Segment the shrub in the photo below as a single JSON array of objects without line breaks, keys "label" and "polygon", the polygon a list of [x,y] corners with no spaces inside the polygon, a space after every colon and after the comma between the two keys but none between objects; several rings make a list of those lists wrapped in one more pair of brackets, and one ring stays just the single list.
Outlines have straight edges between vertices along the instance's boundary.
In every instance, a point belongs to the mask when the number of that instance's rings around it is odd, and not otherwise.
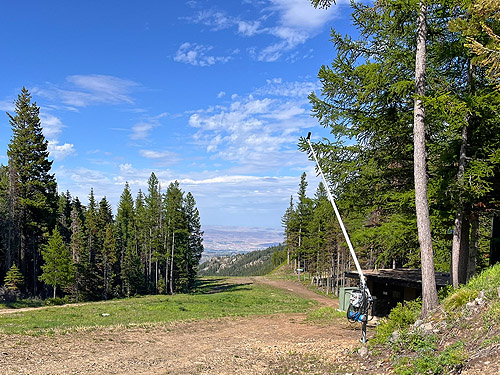
[{"label": "shrub", "polygon": [[500,285],[500,262],[498,264],[486,269],[482,272],[471,279],[467,285],[466,288],[478,291],[484,290],[486,292],[486,296],[490,298],[498,298],[497,289]]},{"label": "shrub", "polygon": [[415,358],[405,357],[399,360],[394,369],[396,374],[404,375],[423,374],[432,374],[434,375],[454,373],[455,370],[461,367],[467,358],[464,348],[464,344],[461,342],[457,342],[438,353],[432,350],[427,350],[419,353],[419,357]]},{"label": "shrub", "polygon": [[478,295],[478,291],[465,286],[458,289],[453,293],[446,298],[443,302],[443,307],[448,311],[454,310],[459,308],[463,306],[467,303],[475,299]]},{"label": "shrub", "polygon": [[69,303],[69,298],[66,296],[62,298],[58,297],[54,298],[49,298],[44,301],[44,305],[48,306],[63,305]]},{"label": "shrub", "polygon": [[19,299],[21,295],[19,290],[10,288],[5,285],[0,287],[0,302],[14,302]]},{"label": "shrub", "polygon": [[411,301],[407,301],[404,305],[400,303],[394,308],[391,311],[388,317],[381,320],[376,330],[375,336],[371,341],[375,344],[385,344],[394,331],[401,331],[406,329],[416,321],[420,315],[422,304],[421,299]]}]

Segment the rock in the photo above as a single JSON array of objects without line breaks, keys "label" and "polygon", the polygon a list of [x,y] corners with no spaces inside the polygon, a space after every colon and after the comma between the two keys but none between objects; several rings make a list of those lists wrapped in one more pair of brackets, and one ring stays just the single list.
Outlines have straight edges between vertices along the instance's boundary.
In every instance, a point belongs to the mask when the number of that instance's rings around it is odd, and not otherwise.
[{"label": "rock", "polygon": [[369,353],[368,347],[364,346],[362,347],[358,350],[358,354],[362,357],[364,357],[368,355]]},{"label": "rock", "polygon": [[110,316],[110,314],[108,313],[102,313],[101,316],[104,317]]},{"label": "rock", "polygon": [[417,319],[413,325],[414,330],[415,329],[421,326],[424,322],[423,320],[419,319],[418,320]]},{"label": "rock", "polygon": [[433,328],[432,324],[429,322],[428,322],[421,325],[420,328],[421,329],[423,334],[426,335],[432,334],[434,329]]},{"label": "rock", "polygon": [[400,335],[399,331],[395,330],[389,339],[389,342],[393,343],[397,342],[400,337]]}]

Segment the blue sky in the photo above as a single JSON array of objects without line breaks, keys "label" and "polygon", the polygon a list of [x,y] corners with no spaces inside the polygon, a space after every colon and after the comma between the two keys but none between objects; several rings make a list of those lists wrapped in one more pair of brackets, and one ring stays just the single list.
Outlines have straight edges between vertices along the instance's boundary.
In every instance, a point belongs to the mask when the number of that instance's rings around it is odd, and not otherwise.
[{"label": "blue sky", "polygon": [[[331,26],[344,33],[349,29],[349,9],[344,0],[327,10],[313,9],[308,0],[156,1],[4,1],[0,17],[1,53],[0,60],[0,110],[13,112],[13,103],[22,86],[26,86],[41,109],[41,117],[60,191],[68,190],[86,203],[91,186],[97,197],[107,196],[115,209],[126,180],[135,195],[139,189],[147,190],[147,178],[154,171],[165,188],[172,180],[178,180],[183,190],[192,192],[197,202],[203,225],[278,227],[291,195],[297,192],[301,172],[308,172],[311,196],[319,180],[314,177],[314,165],[297,148],[298,138],[312,131],[315,138],[329,135],[311,116],[307,95],[320,87],[316,77],[319,67],[332,61],[334,52],[329,35]],[[6,150],[12,134],[7,115],[0,115],[0,163],[7,164]]]}]

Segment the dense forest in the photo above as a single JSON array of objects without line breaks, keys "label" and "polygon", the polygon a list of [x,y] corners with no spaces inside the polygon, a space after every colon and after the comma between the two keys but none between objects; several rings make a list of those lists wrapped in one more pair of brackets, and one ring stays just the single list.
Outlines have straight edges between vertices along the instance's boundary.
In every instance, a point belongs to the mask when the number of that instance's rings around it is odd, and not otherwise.
[{"label": "dense forest", "polygon": [[31,94],[24,87],[15,102],[15,114],[8,114],[13,133],[8,149],[8,165],[0,168],[0,279],[4,281],[0,291],[1,299],[15,299],[21,295],[46,297],[66,295],[75,300],[96,300],[147,293],[172,293],[192,288],[203,249],[200,217],[193,194],[182,191],[177,181],[170,183],[164,193],[157,177],[152,173],[149,179],[147,192],[139,191],[134,201],[128,183],[123,188],[115,217],[106,196],[97,202],[93,189],[89,194],[87,207],[69,192],[58,194],[55,177],[51,170],[47,142],[43,134],[37,104],[32,102]]},{"label": "dense forest", "polygon": [[269,273],[284,262],[286,253],[284,245],[278,245],[272,246],[266,249],[253,251],[247,253],[213,257],[200,264],[199,269],[199,275],[204,276],[256,276],[265,275]]},{"label": "dense forest", "polygon": [[[352,3],[352,18],[358,36],[342,35],[332,29],[331,36],[336,55],[331,64],[320,68],[318,75],[322,90],[309,96],[313,116],[331,132],[331,139],[316,140],[313,145],[357,251],[364,268],[420,267],[423,263],[422,240],[429,242],[432,268],[451,273],[454,287],[462,284],[478,270],[495,261],[499,238],[492,238],[492,226],[498,232],[500,203],[500,8],[496,0],[429,2],[389,0],[372,3]],[[283,218],[288,259],[296,267],[324,278],[335,292],[344,269],[350,268],[350,257],[323,184],[319,186],[313,199],[306,195],[307,181],[305,173],[301,179],[296,203],[292,198]],[[423,194],[430,226],[428,232],[420,231],[416,193]],[[329,7],[332,1],[312,0],[314,6]],[[302,138],[298,147],[304,152],[310,152],[306,140]],[[417,154],[417,137],[423,141],[424,148]],[[419,121],[425,126],[423,134],[416,134]],[[422,169],[423,174],[417,173],[417,161]]]}]

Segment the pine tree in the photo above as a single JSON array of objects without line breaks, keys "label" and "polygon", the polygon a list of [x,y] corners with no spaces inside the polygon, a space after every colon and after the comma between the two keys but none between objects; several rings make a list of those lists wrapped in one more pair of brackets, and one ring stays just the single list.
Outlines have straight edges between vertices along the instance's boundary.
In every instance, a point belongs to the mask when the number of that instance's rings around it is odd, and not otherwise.
[{"label": "pine tree", "polygon": [[42,247],[42,255],[44,262],[42,266],[43,273],[39,278],[40,280],[53,287],[53,296],[55,299],[57,287],[61,287],[64,288],[72,282],[74,275],[73,265],[70,253],[59,232],[56,227],[49,239],[48,244]]},{"label": "pine tree", "polygon": [[115,275],[114,270],[114,266],[117,260],[116,257],[115,239],[114,232],[114,227],[113,223],[107,223],[105,229],[105,235],[101,252],[101,268],[103,284],[103,297],[106,301],[112,293],[113,281]]},{"label": "pine tree", "polygon": [[57,215],[57,225],[58,229],[66,244],[69,244],[71,235],[71,229],[70,231],[71,223],[72,201],[71,193],[68,190],[65,194],[60,194],[58,202]]},{"label": "pine tree", "polygon": [[81,293],[82,286],[85,281],[85,270],[89,268],[84,266],[88,263],[88,256],[86,252],[86,242],[85,229],[82,221],[83,213],[78,201],[78,203],[74,204],[71,214],[71,226],[70,251],[74,268],[74,282],[70,289],[70,291],[74,296],[77,301],[82,298]]},{"label": "pine tree", "polygon": [[189,290],[194,286],[195,277],[197,273],[199,263],[204,249],[203,244],[203,235],[204,233],[201,229],[200,217],[198,209],[196,207],[196,202],[192,194],[188,191],[184,203],[184,211],[186,216],[188,236],[185,254],[185,265],[187,277],[186,289]]},{"label": "pine tree", "polygon": [[[301,175],[298,193],[298,200],[296,212],[296,217],[298,229],[298,239],[296,255],[297,261],[297,269],[306,269],[306,262],[309,256],[306,238],[309,236],[308,226],[307,224],[311,221],[313,211],[312,200],[307,197],[306,191],[308,186],[306,173],[305,172]],[[299,272],[299,279],[300,277],[300,270]]]},{"label": "pine tree", "polygon": [[188,276],[185,274],[183,264],[185,260],[183,256],[183,251],[185,250],[187,237],[187,224],[185,215],[183,211],[183,193],[179,186],[178,180],[169,184],[165,195],[164,204],[164,209],[165,213],[164,217],[167,236],[167,251],[171,250],[168,256],[167,266],[170,261],[168,287],[171,294],[178,289],[177,281],[182,277],[185,282]]},{"label": "pine tree", "polygon": [[[116,231],[117,241],[116,239],[117,255],[119,257],[121,290],[124,295],[127,290],[127,294],[130,295],[130,283],[124,281],[129,279],[129,274],[135,273],[131,268],[125,265],[125,256],[128,251],[135,251],[135,220],[134,203],[128,182],[127,182],[121,195],[117,210],[116,223]],[[126,288],[125,283],[129,286]]]},{"label": "pine tree", "polygon": [[[142,265],[143,280],[142,284],[145,290],[144,291],[148,290],[149,277],[148,270],[148,262],[149,258],[148,247],[149,232],[147,215],[144,202],[144,195],[141,190],[139,190],[135,202],[135,250],[139,257]],[[130,255],[131,264],[135,264],[135,256],[132,251]]]},{"label": "pine tree", "polygon": [[[158,263],[162,256],[163,243],[161,234],[162,216],[162,209],[161,211],[162,202],[159,181],[155,174],[153,172],[148,180],[148,194],[145,198],[145,205],[149,231],[148,242],[148,274],[150,279],[150,283],[154,285],[155,290],[158,280]],[[155,266],[153,270],[153,262]]]},{"label": "pine tree", "polygon": [[15,258],[19,260],[21,272],[25,275],[29,290],[35,295],[37,294],[37,282],[40,265],[39,248],[43,234],[48,232],[55,224],[55,214],[57,198],[55,177],[50,172],[52,164],[49,160],[48,143],[43,134],[39,114],[40,109],[35,103],[31,103],[31,95],[24,86],[15,103],[15,115],[8,114],[13,133],[7,152],[9,160],[10,208],[12,225],[15,229],[11,233],[19,238],[9,238],[8,251],[12,255],[14,245],[18,248]]},{"label": "pine tree", "polygon": [[85,215],[85,247],[78,265],[78,270],[80,281],[79,290],[84,300],[98,300],[102,295],[102,279],[98,268],[100,247],[99,246],[99,234],[100,230],[98,222],[98,208],[92,188],[89,195],[89,201]]},{"label": "pine tree", "polygon": [[4,279],[4,284],[7,289],[13,291],[20,291],[24,283],[24,279],[23,276],[19,270],[19,268],[14,264],[13,264],[7,273]]}]

